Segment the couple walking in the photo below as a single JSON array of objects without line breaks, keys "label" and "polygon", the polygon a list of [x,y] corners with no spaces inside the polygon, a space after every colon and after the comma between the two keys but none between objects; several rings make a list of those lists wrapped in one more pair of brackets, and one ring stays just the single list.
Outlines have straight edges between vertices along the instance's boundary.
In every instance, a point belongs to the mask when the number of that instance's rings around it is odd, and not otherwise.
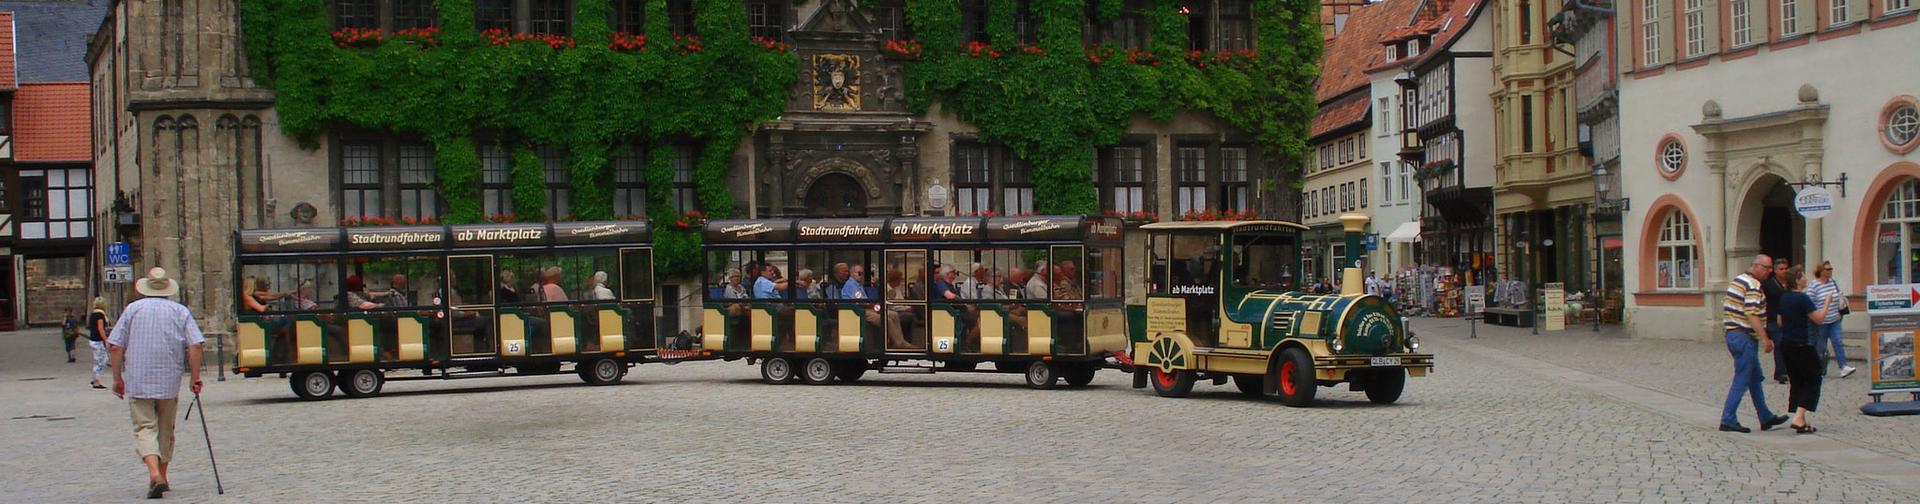
[{"label": "couple walking", "polygon": [[[1807,414],[1817,409],[1824,366],[1816,349],[1818,342],[1826,339],[1825,326],[1839,318],[1845,302],[1836,289],[1825,286],[1810,290],[1802,268],[1790,267],[1763,254],[1756,257],[1747,271],[1730,282],[1723,301],[1725,339],[1735,364],[1735,374],[1724,404],[1719,427],[1721,431],[1747,433],[1752,431],[1739,423],[1735,413],[1744,395],[1750,395],[1763,431],[1785,423],[1802,435],[1818,431],[1807,421]],[[1789,411],[1793,416],[1775,415],[1766,404],[1758,352],[1775,353],[1778,342],[1776,370],[1783,370],[1790,385]],[[1825,283],[1830,285],[1831,267],[1823,263],[1822,271]],[[1841,344],[1835,337],[1832,342],[1837,351]]]}]

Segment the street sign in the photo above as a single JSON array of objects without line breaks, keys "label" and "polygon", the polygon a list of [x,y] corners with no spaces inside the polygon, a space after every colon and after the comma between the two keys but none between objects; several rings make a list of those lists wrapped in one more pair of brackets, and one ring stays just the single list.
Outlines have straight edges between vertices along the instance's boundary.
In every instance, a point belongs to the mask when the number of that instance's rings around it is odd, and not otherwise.
[{"label": "street sign", "polygon": [[1378,247],[1378,235],[1370,234],[1365,236],[1363,241],[1364,247],[1368,252],[1377,251]]},{"label": "street sign", "polygon": [[1916,305],[1920,303],[1920,284],[1890,284],[1886,285],[1870,285],[1866,292],[1867,307],[1871,315],[1890,314],[1913,311]]},{"label": "street sign", "polygon": [[123,265],[111,265],[103,268],[103,278],[106,283],[119,284],[130,283],[133,279],[133,272],[131,266],[122,264]]},{"label": "street sign", "polygon": [[1811,219],[1818,219],[1830,213],[1833,207],[1833,198],[1831,193],[1822,187],[1816,186],[1809,186],[1799,191],[1795,197],[1795,209],[1801,216]]},{"label": "street sign", "polygon": [[1542,307],[1545,315],[1545,326],[1541,330],[1552,331],[1559,331],[1565,329],[1566,306],[1564,288],[1562,283],[1546,283],[1543,295]]},{"label": "street sign", "polygon": [[1466,307],[1465,314],[1469,316],[1479,315],[1484,311],[1485,303],[1485,286],[1479,285],[1465,287],[1465,301]]},{"label": "street sign", "polygon": [[[1920,414],[1920,376],[1916,376],[1916,364],[1920,364],[1915,348],[1916,334],[1920,334],[1920,296],[1920,284],[1868,285],[1866,292],[1870,330],[1866,342],[1870,357],[1866,363],[1870,383],[1869,394],[1875,399],[1861,408],[1862,412],[1874,416],[1909,415]],[[1911,401],[1882,401],[1882,396],[1891,392],[1906,392],[1914,395]]]},{"label": "street sign", "polygon": [[106,248],[106,262],[110,265],[130,265],[130,248],[128,243],[124,242],[110,242]]}]

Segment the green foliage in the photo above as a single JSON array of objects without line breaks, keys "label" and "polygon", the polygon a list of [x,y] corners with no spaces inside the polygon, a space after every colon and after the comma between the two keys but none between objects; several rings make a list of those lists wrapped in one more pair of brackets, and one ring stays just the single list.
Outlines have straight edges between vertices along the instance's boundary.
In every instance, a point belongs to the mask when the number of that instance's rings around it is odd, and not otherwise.
[{"label": "green foliage", "polygon": [[[1307,150],[1307,128],[1317,106],[1312,92],[1321,48],[1317,3],[1306,0],[1260,0],[1253,3],[1258,57],[1189,65],[1186,17],[1178,12],[1179,2],[1155,2],[1145,15],[1152,41],[1149,49],[1157,63],[1129,62],[1124,51],[1113,47],[1085,49],[1082,37],[1083,0],[1034,0],[1029,4],[1039,32],[1038,52],[1020,46],[1013,29],[1012,0],[994,0],[989,6],[989,35],[999,56],[975,55],[960,32],[960,14],[956,0],[918,0],[908,3],[908,20],[926,50],[924,60],[908,63],[905,77],[908,103],[919,113],[936,104],[979,128],[981,139],[1007,146],[1032,165],[1038,213],[1098,213],[1097,193],[1090,181],[1095,147],[1117,144],[1136,115],[1167,121],[1180,109],[1206,111],[1250,135],[1270,160],[1258,176],[1268,179],[1297,164]],[[1120,16],[1122,0],[1099,0],[1095,12],[1104,21]]]},{"label": "green foliage", "polygon": [[[738,0],[696,0],[696,28],[701,37],[698,50],[683,50],[667,30],[665,0],[647,1],[650,39],[645,51],[617,52],[609,48],[610,26],[593,20],[608,19],[609,2],[575,1],[574,47],[557,49],[538,39],[495,43],[475,30],[473,0],[434,0],[443,27],[431,43],[403,41],[393,37],[374,47],[338,47],[334,42],[325,0],[241,0],[247,51],[256,78],[273,86],[282,130],[310,148],[330,129],[347,128],[417,134],[433,144],[446,222],[458,224],[483,221],[478,189],[481,161],[475,150],[476,131],[503,137],[512,153],[512,211],[522,221],[564,217],[543,215],[547,201],[544,172],[532,146],[551,146],[566,149],[572,192],[570,213],[579,218],[599,219],[611,217],[612,161],[617,146],[635,145],[649,150],[650,215],[660,222],[673,223],[671,158],[676,145],[698,145],[695,184],[700,203],[717,217],[729,216],[734,203],[725,178],[733,150],[749,129],[780,114],[798,62],[792,54],[765,49],[749,40],[745,8]],[[664,267],[697,263],[698,235],[656,224],[663,242],[678,244],[660,249],[663,275],[690,274],[697,270]]]}]

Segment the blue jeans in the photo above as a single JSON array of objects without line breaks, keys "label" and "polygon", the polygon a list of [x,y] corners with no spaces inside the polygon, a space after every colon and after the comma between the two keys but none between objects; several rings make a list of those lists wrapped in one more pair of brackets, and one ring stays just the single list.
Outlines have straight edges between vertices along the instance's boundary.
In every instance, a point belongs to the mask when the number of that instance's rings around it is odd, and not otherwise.
[{"label": "blue jeans", "polygon": [[1829,355],[1833,357],[1836,364],[1840,369],[1848,366],[1842,340],[1842,323],[1836,322],[1819,326],[1814,345],[1816,349],[1822,349],[1823,343],[1830,344],[1831,348]]},{"label": "blue jeans", "polygon": [[1728,349],[1733,358],[1735,371],[1732,382],[1725,401],[1720,422],[1724,425],[1735,425],[1739,423],[1735,413],[1744,395],[1751,395],[1758,418],[1763,422],[1775,416],[1766,404],[1763,389],[1765,378],[1761,372],[1758,357],[1758,343],[1747,330],[1729,329],[1725,334]]}]

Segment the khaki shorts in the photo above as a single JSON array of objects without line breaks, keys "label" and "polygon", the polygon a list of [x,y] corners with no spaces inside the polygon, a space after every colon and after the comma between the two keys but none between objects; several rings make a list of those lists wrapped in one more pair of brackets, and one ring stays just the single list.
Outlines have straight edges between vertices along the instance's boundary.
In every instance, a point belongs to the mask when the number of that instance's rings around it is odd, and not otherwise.
[{"label": "khaki shorts", "polygon": [[129,399],[137,452],[141,458],[152,456],[158,456],[161,463],[169,463],[173,454],[178,398],[167,399]]}]

